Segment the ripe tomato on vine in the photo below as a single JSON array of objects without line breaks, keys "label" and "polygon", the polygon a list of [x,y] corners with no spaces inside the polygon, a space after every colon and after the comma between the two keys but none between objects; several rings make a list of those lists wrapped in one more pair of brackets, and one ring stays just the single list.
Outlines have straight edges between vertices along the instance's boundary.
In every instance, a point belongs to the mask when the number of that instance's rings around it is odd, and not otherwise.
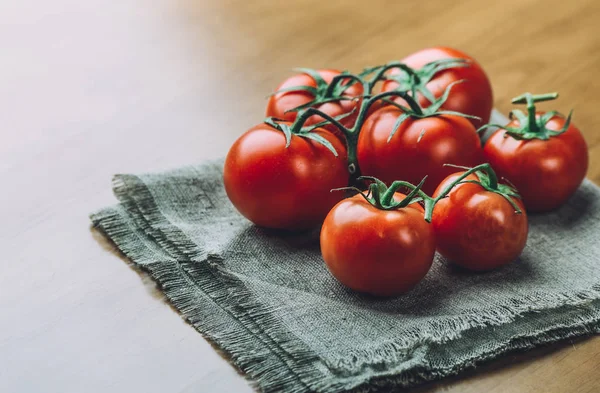
[{"label": "ripe tomato on vine", "polygon": [[508,125],[496,125],[500,128],[490,136],[484,145],[484,154],[487,161],[491,163],[499,175],[509,180],[518,189],[529,212],[545,212],[556,209],[566,202],[576,191],[585,177],[588,166],[588,151],[586,142],[578,128],[571,121],[571,114],[565,117],[556,111],[542,112],[536,111],[535,103],[556,99],[557,93],[537,95],[526,93],[513,99],[513,103],[527,103],[527,115],[519,110],[513,110],[510,116],[512,120]]}]

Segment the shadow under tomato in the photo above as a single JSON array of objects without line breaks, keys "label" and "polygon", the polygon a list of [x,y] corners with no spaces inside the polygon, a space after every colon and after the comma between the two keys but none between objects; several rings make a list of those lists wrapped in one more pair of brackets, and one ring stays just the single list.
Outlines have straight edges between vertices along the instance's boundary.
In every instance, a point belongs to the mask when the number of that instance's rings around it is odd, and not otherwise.
[{"label": "shadow under tomato", "polygon": [[244,275],[248,280],[260,285],[261,281],[264,285],[275,285],[294,292],[300,291],[313,294],[317,296],[323,296],[331,292],[333,278],[329,274],[321,257],[318,230],[296,233],[260,228],[249,224],[223,245],[219,251],[223,261],[224,268],[234,273]]},{"label": "shadow under tomato", "polygon": [[462,267],[439,255],[439,261],[445,271],[444,273],[454,278],[468,277],[470,278],[479,277],[484,280],[488,280],[492,279],[496,280],[520,282],[535,280],[535,269],[533,265],[532,257],[529,255],[529,251],[525,250],[516,260],[498,268],[486,271],[475,271]]},{"label": "shadow under tomato", "polygon": [[486,272],[475,272],[456,266],[437,253],[432,268],[421,282],[409,292],[395,297],[379,297],[355,292],[347,288],[343,288],[346,301],[359,307],[371,309],[381,312],[417,316],[447,315],[456,312],[463,312],[454,307],[459,299],[474,297],[479,293],[486,293],[486,291],[504,291],[508,294],[517,294],[519,288],[526,288],[534,284],[540,276],[536,267],[535,260],[527,250],[516,261],[494,270]]},{"label": "shadow under tomato", "polygon": [[290,289],[294,291],[302,291],[321,298],[325,297],[329,301],[339,302],[379,313],[431,316],[436,315],[446,315],[462,311],[454,309],[458,299],[465,297],[475,297],[478,292],[484,293],[489,290],[511,292],[511,288],[518,292],[519,288],[534,285],[539,275],[537,266],[531,250],[527,249],[519,259],[512,263],[489,272],[472,272],[452,264],[439,255],[436,255],[432,268],[421,282],[408,293],[394,297],[379,297],[354,291],[346,287],[333,278],[326,267],[320,253],[318,230],[301,233],[296,233],[265,229],[254,226],[248,226],[223,247],[223,258],[226,269],[245,275],[254,281],[258,280]]}]

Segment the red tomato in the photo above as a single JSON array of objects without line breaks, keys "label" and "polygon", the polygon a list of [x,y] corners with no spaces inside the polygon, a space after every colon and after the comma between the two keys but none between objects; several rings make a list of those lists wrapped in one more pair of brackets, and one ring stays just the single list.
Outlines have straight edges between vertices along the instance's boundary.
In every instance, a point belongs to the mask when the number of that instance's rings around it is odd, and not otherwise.
[{"label": "red tomato", "polygon": [[[297,112],[285,112],[308,103],[315,99],[315,96],[305,91],[287,91],[272,95],[269,99],[266,110],[266,116],[270,116],[287,121],[292,122],[296,119]],[[345,114],[351,112],[359,104],[360,100],[343,100],[325,103],[315,106],[316,108],[333,117]],[[293,76],[287,79],[277,87],[276,91],[286,88],[298,86],[304,86],[317,87],[317,82],[308,74],[302,73]],[[344,91],[343,96],[352,97],[360,97],[364,91],[360,84],[354,84]],[[340,74],[340,71],[328,69],[316,70],[320,76],[328,83],[336,76]],[[341,120],[341,124],[349,128],[353,126],[358,114],[358,109],[351,115]],[[309,126],[318,123],[324,120],[321,116],[310,116],[304,125]],[[337,135],[340,135],[339,131],[334,125],[328,125],[323,127],[333,132]]]},{"label": "red tomato", "polygon": [[[472,124],[477,128],[489,122],[491,112],[493,104],[493,95],[490,81],[482,68],[473,58],[462,52],[455,49],[444,47],[435,47],[418,51],[400,61],[413,68],[419,70],[426,64],[438,60],[452,58],[472,60],[468,67],[460,67],[444,70],[437,73],[426,86],[433,94],[434,98],[439,98],[451,83],[462,80],[466,82],[456,84],[453,88],[448,99],[441,108],[480,117],[481,121],[471,119]],[[398,84],[394,81],[386,81],[382,86],[382,91],[389,91],[398,88]],[[418,97],[421,106],[426,107],[431,103],[419,93]],[[394,68],[390,74],[397,74],[402,71]],[[399,97],[398,102],[404,105]]]},{"label": "red tomato", "polygon": [[444,178],[456,170],[442,165],[450,164],[473,167],[482,161],[481,143],[474,127],[467,119],[458,116],[446,115],[417,119],[410,117],[404,121],[388,143],[388,138],[398,117],[404,112],[394,106],[387,106],[377,111],[368,117],[361,130],[358,141],[357,152],[358,163],[362,174],[376,177],[388,184],[395,180],[401,179],[417,185],[426,174],[428,178],[423,188],[424,193],[430,195]]},{"label": "red tomato", "polygon": [[333,206],[342,199],[343,193],[329,192],[332,188],[346,187],[348,180],[346,148],[332,133],[323,129],[313,130],[330,142],[338,153],[337,157],[323,145],[312,140],[292,134],[290,145],[286,148],[286,139],[282,132],[266,124],[260,124],[247,131],[232,145],[226,158],[224,168],[224,184],[228,197],[241,214],[257,225],[262,227],[293,230],[307,229],[319,225]]},{"label": "red tomato", "polygon": [[[432,226],[424,220],[423,209],[419,204],[414,203],[397,210],[379,210],[363,199],[360,194],[339,202],[327,215],[321,230],[320,240],[322,256],[331,274],[343,284],[354,290],[380,296],[391,296],[406,292],[415,286],[426,274],[431,266],[435,251],[435,243]],[[404,198],[403,194],[396,193],[394,197],[398,200]]]},{"label": "red tomato", "polygon": [[[581,132],[572,123],[563,134],[552,136],[547,140],[535,139],[516,139],[509,135],[502,129],[497,130],[487,141],[484,148],[484,156],[500,176],[509,180],[518,190],[528,211],[533,212],[545,212],[555,209],[565,203],[570,196],[575,192],[585,177],[588,166],[588,151],[586,143]],[[547,129],[559,131],[565,124],[565,119],[555,115],[546,124]],[[519,122],[515,120],[506,127],[519,127]],[[542,113],[537,113],[538,118]]]},{"label": "red tomato", "polygon": [[[453,187],[448,196],[440,200],[433,209],[432,225],[436,236],[437,251],[442,255],[454,263],[471,270],[482,271],[490,270],[512,262],[520,255],[525,246],[528,233],[528,219],[521,199],[511,197],[521,210],[521,214],[515,213],[515,209],[503,196],[485,189],[480,184],[464,183]],[[464,172],[460,172],[448,176],[438,187],[434,194],[435,197]],[[477,175],[471,174],[464,180],[478,180]]]}]

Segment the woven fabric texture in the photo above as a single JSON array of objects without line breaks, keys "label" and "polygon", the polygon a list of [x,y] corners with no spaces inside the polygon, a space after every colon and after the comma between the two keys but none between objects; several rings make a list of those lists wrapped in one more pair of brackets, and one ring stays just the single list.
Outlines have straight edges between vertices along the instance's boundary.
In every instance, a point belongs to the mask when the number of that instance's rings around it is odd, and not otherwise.
[{"label": "woven fabric texture", "polygon": [[373,391],[398,386],[410,386],[456,373],[512,350],[522,350],[545,343],[600,332],[600,190],[587,180],[572,199],[558,211],[548,214],[530,216],[530,233],[527,246],[520,259],[505,267],[485,274],[474,274],[457,269],[438,256],[426,277],[414,290],[403,296],[385,299],[371,297],[352,292],[341,285],[329,274],[320,255],[318,233],[284,234],[257,228],[242,217],[227,199],[222,182],[222,164],[221,160],[160,174],[115,176],[114,191],[120,203],[91,215],[94,225],[106,234],[124,254],[156,280],[169,300],[196,329],[230,355],[230,359],[261,391],[308,392]]}]

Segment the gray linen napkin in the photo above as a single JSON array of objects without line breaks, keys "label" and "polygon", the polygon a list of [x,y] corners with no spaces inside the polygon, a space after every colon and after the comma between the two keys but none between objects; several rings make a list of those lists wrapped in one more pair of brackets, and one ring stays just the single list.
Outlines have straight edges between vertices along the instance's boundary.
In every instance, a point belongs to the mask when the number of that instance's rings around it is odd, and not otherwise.
[{"label": "gray linen napkin", "polygon": [[[115,176],[113,185],[119,204],[91,215],[92,222],[111,239],[124,254],[156,280],[169,300],[198,331],[230,355],[230,360],[260,389],[266,392],[306,392],[373,391],[399,386],[410,386],[457,373],[510,351],[526,349],[558,340],[600,332],[600,189],[587,180],[565,206],[550,214],[530,216],[530,232],[527,246],[519,260],[493,272],[474,274],[453,267],[438,256],[424,280],[407,295],[388,299],[375,298],[355,293],[343,287],[328,272],[320,255],[318,233],[286,234],[256,228],[239,214],[227,199],[222,182],[222,164],[220,160],[160,174]],[[503,122],[496,112],[496,122]]]}]

